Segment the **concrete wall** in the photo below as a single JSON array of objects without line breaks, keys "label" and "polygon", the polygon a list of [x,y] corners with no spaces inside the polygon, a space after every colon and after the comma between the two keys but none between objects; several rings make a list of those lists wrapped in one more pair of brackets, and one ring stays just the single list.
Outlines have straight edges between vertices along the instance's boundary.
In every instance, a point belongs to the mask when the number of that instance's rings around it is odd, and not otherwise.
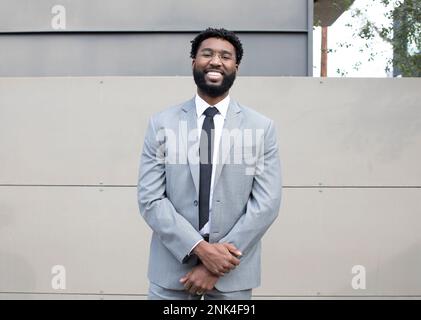
[{"label": "concrete wall", "polygon": [[[313,78],[239,77],[231,95],[244,104],[254,107],[275,120],[278,130],[284,178],[283,202],[279,218],[264,238],[262,287],[254,291],[254,298],[374,297],[421,297],[421,104],[420,79],[321,79]],[[146,273],[150,232],[138,212],[136,194],[138,163],[147,122],[150,115],[168,106],[188,99],[193,95],[195,86],[190,77],[93,77],[89,78],[0,78],[0,298],[70,298],[79,299],[120,298],[144,299],[148,288]],[[66,269],[66,290],[54,289],[52,268],[60,264]],[[353,275],[352,268],[358,265],[365,267],[366,289],[353,289],[352,278],[363,276],[360,269]]]}]

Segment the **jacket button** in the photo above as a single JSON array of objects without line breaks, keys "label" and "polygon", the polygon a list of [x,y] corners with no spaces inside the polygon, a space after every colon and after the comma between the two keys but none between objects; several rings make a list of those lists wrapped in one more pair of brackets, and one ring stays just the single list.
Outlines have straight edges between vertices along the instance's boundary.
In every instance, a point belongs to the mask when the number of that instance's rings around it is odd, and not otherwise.
[{"label": "jacket button", "polygon": [[194,206],[198,206],[198,201],[196,200],[194,200]]}]

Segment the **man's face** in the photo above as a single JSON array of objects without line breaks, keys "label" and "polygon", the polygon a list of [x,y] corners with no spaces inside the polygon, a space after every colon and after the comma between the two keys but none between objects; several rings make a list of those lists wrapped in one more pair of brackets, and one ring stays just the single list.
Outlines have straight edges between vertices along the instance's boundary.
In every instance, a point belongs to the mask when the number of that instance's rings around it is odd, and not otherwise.
[{"label": "man's face", "polygon": [[208,38],[202,42],[197,52],[196,57],[192,62],[194,80],[200,90],[211,97],[218,97],[224,95],[231,87],[235,79],[238,68],[236,61],[236,55],[234,46],[228,41],[217,38]]}]

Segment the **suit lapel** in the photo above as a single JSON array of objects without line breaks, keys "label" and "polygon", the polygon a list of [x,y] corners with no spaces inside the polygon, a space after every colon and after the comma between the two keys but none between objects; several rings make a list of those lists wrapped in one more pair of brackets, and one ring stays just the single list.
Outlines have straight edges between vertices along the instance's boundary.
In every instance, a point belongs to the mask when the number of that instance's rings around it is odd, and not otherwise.
[{"label": "suit lapel", "polygon": [[230,102],[227,113],[219,145],[219,154],[218,158],[220,161],[214,166],[215,170],[214,189],[217,184],[217,182],[221,174],[223,167],[227,160],[234,142],[238,139],[243,137],[237,137],[241,131],[242,122],[243,118],[240,107],[238,105],[232,98]]},{"label": "suit lapel", "polygon": [[185,145],[183,152],[187,152],[187,158],[192,177],[195,187],[197,195],[199,194],[199,176],[200,172],[199,159],[199,146],[197,126],[197,119],[195,103],[193,98],[187,102],[183,107],[184,114],[182,118],[187,124],[187,133],[185,130],[181,130],[182,132],[182,140],[180,143],[180,148],[182,142],[184,147]]}]

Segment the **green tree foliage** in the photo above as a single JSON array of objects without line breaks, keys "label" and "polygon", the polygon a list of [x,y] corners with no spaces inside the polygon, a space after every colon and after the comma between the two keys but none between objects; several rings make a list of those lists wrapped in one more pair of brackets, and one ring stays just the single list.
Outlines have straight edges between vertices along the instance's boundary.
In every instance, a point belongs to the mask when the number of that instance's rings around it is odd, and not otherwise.
[{"label": "green tree foliage", "polygon": [[[393,68],[395,76],[399,74],[405,77],[421,77],[421,0],[372,0],[366,2],[366,7],[362,9],[351,6],[350,8],[352,17],[355,18],[354,22],[346,25],[353,29],[353,37],[359,37],[365,40],[365,46],[359,50],[366,53],[368,62],[374,60],[379,53],[372,44],[374,40],[377,36],[391,45],[393,49],[393,58],[388,60],[385,68],[388,73]],[[384,6],[386,11],[384,15],[387,19],[387,24],[381,24],[371,18],[367,13],[367,8],[374,4],[380,4]],[[346,48],[354,44],[347,42],[342,42],[337,45]],[[332,6],[336,6],[339,2],[343,3],[350,0],[332,0]],[[354,69],[358,69],[363,62],[359,61],[353,65]],[[345,75],[345,72],[338,70],[338,74]]]},{"label": "green tree foliage", "polygon": [[[390,0],[371,0],[374,1],[379,1],[386,7],[393,7],[384,14],[391,23],[386,26],[378,26],[375,21],[371,21],[369,17],[365,16],[361,10],[355,10],[353,16],[363,19],[364,23],[357,35],[369,42],[377,34],[385,41],[392,45],[394,51],[393,60],[388,61],[388,69],[393,65],[395,70],[399,70],[402,76],[421,76],[421,0],[400,0],[396,1]],[[371,58],[374,59],[374,54]]]}]

